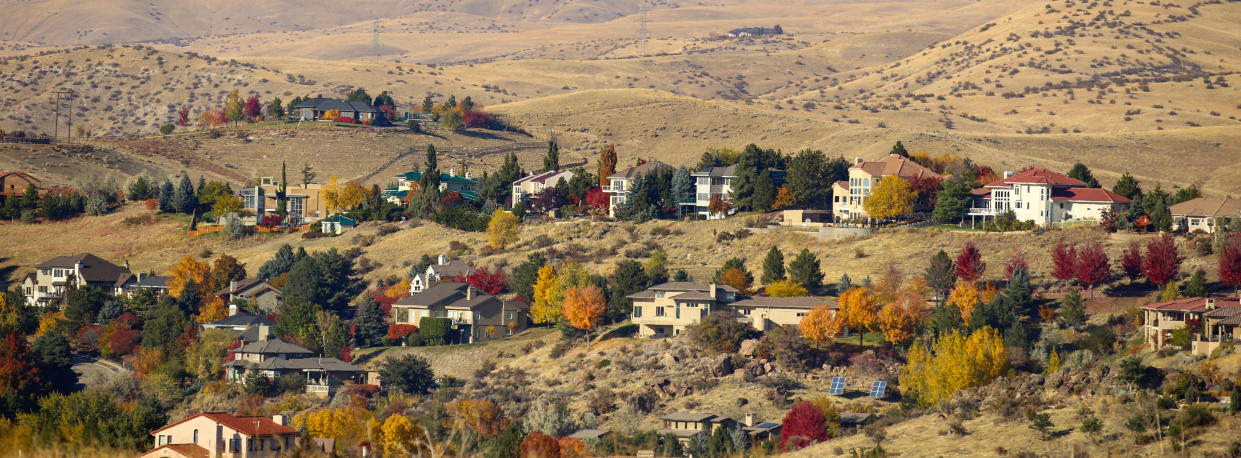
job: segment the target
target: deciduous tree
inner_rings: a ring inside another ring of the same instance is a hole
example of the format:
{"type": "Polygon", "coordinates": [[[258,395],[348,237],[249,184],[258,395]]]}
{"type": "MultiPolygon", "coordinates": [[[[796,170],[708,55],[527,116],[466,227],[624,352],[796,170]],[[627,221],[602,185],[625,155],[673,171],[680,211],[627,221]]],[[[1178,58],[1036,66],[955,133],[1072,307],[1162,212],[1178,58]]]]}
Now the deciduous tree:
{"type": "Polygon", "coordinates": [[[257,95],[252,95],[246,99],[243,110],[247,121],[256,121],[260,119],[262,115],[262,103],[257,95]]]}
{"type": "Polygon", "coordinates": [[[1179,271],[1180,264],[1183,258],[1180,256],[1174,240],[1171,236],[1166,233],[1149,241],[1146,246],[1146,253],[1143,261],[1142,272],[1152,284],[1163,286],[1176,277],[1179,271]]]}
{"type": "Polygon", "coordinates": [[[766,286],[766,293],[772,297],[800,297],[807,296],[808,292],[806,288],[800,284],[789,280],[779,280],[766,286]]]}
{"type": "Polygon", "coordinates": [[[574,327],[591,333],[606,311],[606,304],[602,290],[597,286],[591,285],[584,287],[572,287],[564,292],[563,313],[569,324],[574,327]]]}
{"type": "Polygon", "coordinates": [[[882,178],[872,190],[863,205],[866,212],[872,219],[884,220],[901,217],[910,214],[913,209],[912,205],[917,197],[917,193],[913,191],[908,181],[897,176],[882,178]]]}
{"type": "Polygon", "coordinates": [[[878,322],[879,305],[875,296],[867,287],[854,287],[839,296],[839,314],[844,324],[854,331],[858,333],[859,345],[863,345],[863,338],[865,333],[876,329],[878,322]]]}
{"type": "Polygon", "coordinates": [[[1095,243],[1083,248],[1078,254],[1074,269],[1075,278],[1083,285],[1088,288],[1092,288],[1107,281],[1111,274],[1109,260],[1101,244],[1095,243]]]}
{"type": "Polygon", "coordinates": [[[967,241],[963,247],[955,262],[954,272],[957,278],[967,282],[976,282],[982,275],[986,268],[986,264],[981,259],[981,255],[979,251],[972,242],[967,241]]]}
{"type": "Polygon", "coordinates": [[[531,307],[531,320],[535,323],[555,323],[561,319],[563,310],[560,303],[553,303],[553,296],[557,281],[557,271],[552,265],[544,265],[538,271],[537,279],[533,287],[533,303],[531,307]]]}
{"type": "Polygon", "coordinates": [[[599,158],[599,178],[601,187],[609,187],[611,183],[609,177],[616,172],[617,156],[614,145],[609,145],[601,151],[599,158]]]}
{"type": "Polygon", "coordinates": [[[939,336],[929,352],[919,343],[913,343],[907,354],[907,363],[898,380],[902,389],[917,393],[917,401],[924,406],[931,406],[948,399],[957,391],[965,388],[985,385],[1007,372],[1007,354],[1003,340],[995,329],[986,326],[966,337],[956,330],[939,336]]]}
{"type": "Polygon", "coordinates": [[[772,200],[771,209],[776,210],[783,209],[792,206],[796,201],[796,197],[787,184],[780,186],[777,190],[773,202],[772,200]]]}
{"type": "Polygon", "coordinates": [[[1075,245],[1065,246],[1063,239],[1059,239],[1053,248],[1052,253],[1053,267],[1052,276],[1061,281],[1068,281],[1075,277],[1075,271],[1077,254],[1075,245]]]}
{"type": "Polygon", "coordinates": [[[489,246],[498,250],[502,250],[509,245],[515,243],[520,240],[519,235],[519,220],[513,213],[499,209],[497,209],[493,214],[487,230],[489,246]]]}
{"type": "Polygon", "coordinates": [[[521,458],[560,458],[560,453],[559,442],[554,438],[536,430],[525,437],[522,441],[520,447],[521,458]]]}
{"type": "Polygon", "coordinates": [[[734,267],[724,271],[720,278],[721,282],[738,290],[741,294],[746,295],[750,294],[752,289],[752,280],[748,274],[740,268],[734,267]]]}
{"type": "Polygon", "coordinates": [[[839,336],[843,326],[843,322],[837,315],[836,310],[829,305],[825,303],[818,305],[811,309],[807,315],[803,317],[799,325],[799,329],[805,339],[819,346],[823,346],[832,342],[832,338],[839,336]]]}
{"type": "Polygon", "coordinates": [[[1024,251],[1017,249],[1005,265],[1005,276],[1006,280],[1011,280],[1014,269],[1019,267],[1028,272],[1028,264],[1025,257],[1024,251]]]}
{"type": "Polygon", "coordinates": [[[830,437],[826,428],[826,420],[821,409],[810,402],[804,401],[795,405],[786,415],[783,419],[780,443],[780,449],[785,452],[803,448],[811,444],[828,440],[830,437]]]}
{"type": "Polygon", "coordinates": [[[1220,253],[1218,262],[1219,272],[1219,276],[1221,283],[1233,287],[1238,290],[1238,295],[1241,296],[1241,234],[1233,234],[1229,236],[1228,241],[1220,253]]]}
{"type": "Polygon", "coordinates": [[[974,308],[981,302],[980,298],[980,294],[976,286],[971,283],[962,281],[957,283],[949,295],[947,303],[956,307],[960,312],[963,322],[967,323],[970,321],[974,308]]]}
{"type": "Polygon", "coordinates": [[[211,271],[207,263],[197,261],[192,257],[187,255],[182,257],[181,261],[173,267],[169,274],[169,278],[167,282],[170,296],[180,296],[185,289],[186,285],[191,281],[200,288],[212,285],[212,281],[210,277],[211,271]]]}
{"type": "Polygon", "coordinates": [[[1121,268],[1131,283],[1142,275],[1142,270],[1143,260],[1139,245],[1135,240],[1129,244],[1120,261],[1121,268]]]}

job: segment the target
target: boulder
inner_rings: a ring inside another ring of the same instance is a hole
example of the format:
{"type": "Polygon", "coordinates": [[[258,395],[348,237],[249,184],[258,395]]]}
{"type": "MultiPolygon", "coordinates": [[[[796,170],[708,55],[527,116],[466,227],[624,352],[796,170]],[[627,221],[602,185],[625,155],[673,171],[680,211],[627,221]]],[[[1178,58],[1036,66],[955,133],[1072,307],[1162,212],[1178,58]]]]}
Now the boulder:
{"type": "Polygon", "coordinates": [[[708,368],[710,375],[717,377],[722,377],[731,374],[734,370],[731,360],[731,355],[726,354],[715,357],[711,360],[708,368]]]}
{"type": "Polygon", "coordinates": [[[744,356],[753,357],[755,354],[758,341],[755,339],[745,339],[740,344],[738,353],[744,356]]]}

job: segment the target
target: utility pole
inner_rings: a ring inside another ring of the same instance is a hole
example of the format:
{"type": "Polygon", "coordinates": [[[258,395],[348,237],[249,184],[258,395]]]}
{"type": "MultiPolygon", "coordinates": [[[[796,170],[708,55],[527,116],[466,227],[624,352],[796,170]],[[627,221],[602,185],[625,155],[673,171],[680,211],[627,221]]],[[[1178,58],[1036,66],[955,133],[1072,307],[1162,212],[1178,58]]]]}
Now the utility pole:
{"type": "Polygon", "coordinates": [[[379,29],[379,20],[377,17],[373,22],[373,37],[372,44],[374,59],[378,62],[380,54],[379,29]]]}
{"type": "Polygon", "coordinates": [[[639,38],[638,36],[640,51],[643,58],[648,56],[647,42],[648,40],[647,23],[647,7],[644,2],[640,7],[640,25],[639,38]]]}
{"type": "MultiPolygon", "coordinates": [[[[55,139],[58,138],[59,116],[61,104],[61,97],[63,94],[67,98],[72,94],[68,91],[62,90],[57,90],[52,92],[56,95],[55,109],[54,130],[53,138],[55,139]]],[[[71,117],[70,122],[71,124],[71,117]]]]}

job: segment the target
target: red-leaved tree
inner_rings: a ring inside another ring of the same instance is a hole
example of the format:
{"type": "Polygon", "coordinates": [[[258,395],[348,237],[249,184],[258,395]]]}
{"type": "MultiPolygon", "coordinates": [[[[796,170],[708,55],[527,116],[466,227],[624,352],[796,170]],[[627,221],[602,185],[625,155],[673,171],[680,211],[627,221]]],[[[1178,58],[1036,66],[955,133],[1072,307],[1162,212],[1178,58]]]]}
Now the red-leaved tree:
{"type": "Polygon", "coordinates": [[[610,199],[608,194],[603,192],[601,188],[596,187],[589,190],[586,194],[586,204],[599,210],[607,210],[610,205],[610,199]]]}
{"type": "Polygon", "coordinates": [[[814,442],[826,441],[829,437],[826,428],[826,419],[821,409],[808,401],[804,401],[793,406],[783,419],[780,447],[783,452],[803,448],[814,442]]]}
{"type": "Polygon", "coordinates": [[[1174,279],[1179,272],[1179,267],[1183,258],[1180,256],[1174,240],[1171,236],[1166,233],[1149,241],[1146,246],[1146,253],[1142,265],[1142,272],[1150,282],[1162,287],[1170,281],[1174,279]]]}
{"type": "Polygon", "coordinates": [[[178,117],[177,124],[182,127],[189,126],[189,110],[188,106],[182,106],[178,111],[178,117]]]}
{"type": "Polygon", "coordinates": [[[1052,255],[1053,265],[1052,276],[1057,279],[1063,281],[1067,281],[1073,278],[1075,274],[1076,254],[1076,246],[1066,246],[1061,238],[1053,248],[1052,255]]]}
{"type": "Polygon", "coordinates": [[[452,281],[466,283],[480,290],[493,295],[503,293],[507,288],[507,281],[502,271],[498,270],[493,273],[485,267],[476,270],[468,276],[457,275],[452,281]]]}
{"type": "Polygon", "coordinates": [[[36,407],[38,398],[51,390],[51,384],[44,380],[39,371],[33,355],[29,353],[25,339],[15,331],[9,331],[0,341],[0,416],[12,418],[18,413],[28,411],[36,407]]]}
{"type": "Polygon", "coordinates": [[[1085,247],[1078,253],[1077,260],[1075,267],[1075,277],[1080,283],[1088,288],[1091,288],[1106,281],[1111,276],[1110,263],[1108,258],[1101,244],[1096,243],[1085,247]]]}
{"type": "Polygon", "coordinates": [[[972,242],[966,242],[961,252],[956,260],[954,271],[955,275],[960,279],[971,283],[977,281],[982,275],[987,265],[981,259],[981,255],[979,251],[972,242]]]}
{"type": "Polygon", "coordinates": [[[520,456],[534,458],[558,458],[560,454],[559,442],[554,438],[537,430],[532,432],[523,439],[519,446],[520,456]]]}
{"type": "MultiPolygon", "coordinates": [[[[1241,289],[1241,235],[1233,234],[1229,239],[1223,250],[1221,251],[1219,259],[1219,273],[1220,281],[1226,285],[1232,286],[1236,289],[1241,289]]],[[[1241,291],[1237,293],[1241,296],[1241,291]]]]}
{"type": "Polygon", "coordinates": [[[245,102],[243,110],[248,120],[252,121],[262,115],[262,105],[257,95],[248,98],[245,102]]]}
{"type": "Polygon", "coordinates": [[[1018,267],[1029,275],[1029,268],[1023,250],[1018,249],[1005,265],[1005,277],[1007,280],[1011,280],[1014,270],[1018,267]]]}
{"type": "Polygon", "coordinates": [[[1139,245],[1135,240],[1129,244],[1127,249],[1122,256],[1120,260],[1120,266],[1122,270],[1129,279],[1131,283],[1142,275],[1142,268],[1143,260],[1139,245]]]}

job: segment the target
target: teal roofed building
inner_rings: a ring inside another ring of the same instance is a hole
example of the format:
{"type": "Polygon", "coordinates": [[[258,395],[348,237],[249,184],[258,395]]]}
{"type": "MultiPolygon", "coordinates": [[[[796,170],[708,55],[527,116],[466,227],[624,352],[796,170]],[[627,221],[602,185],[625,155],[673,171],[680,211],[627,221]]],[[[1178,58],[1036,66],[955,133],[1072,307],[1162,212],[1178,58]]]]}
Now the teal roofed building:
{"type": "Polygon", "coordinates": [[[328,233],[338,235],[345,231],[356,227],[356,221],[353,219],[342,214],[336,214],[320,221],[323,233],[328,233]]]}
{"type": "MultiPolygon", "coordinates": [[[[477,190],[478,180],[471,177],[469,173],[459,176],[453,168],[448,171],[440,173],[440,189],[441,193],[452,192],[458,192],[464,200],[474,201],[478,200],[477,190]]],[[[381,194],[388,201],[402,206],[410,192],[422,176],[422,172],[412,171],[394,175],[395,185],[382,189],[381,194]]]]}

